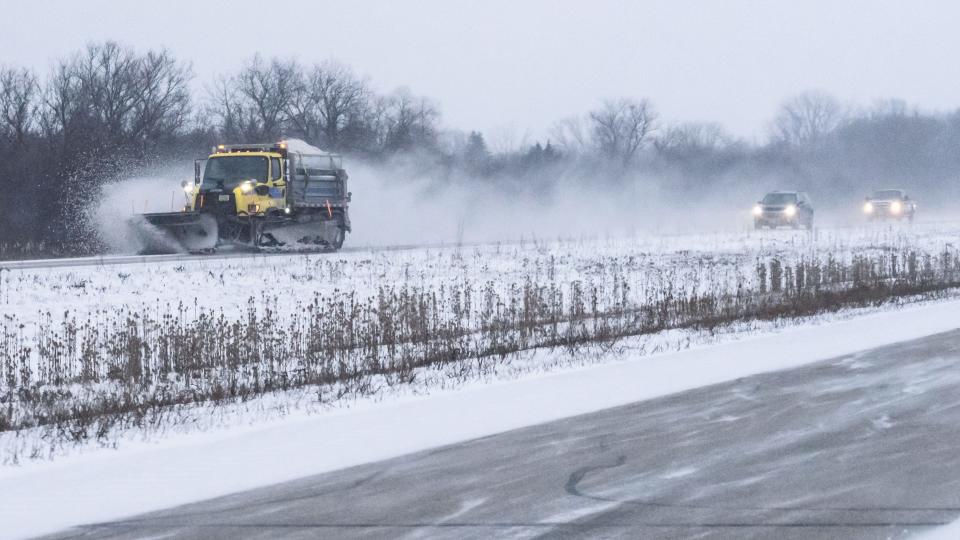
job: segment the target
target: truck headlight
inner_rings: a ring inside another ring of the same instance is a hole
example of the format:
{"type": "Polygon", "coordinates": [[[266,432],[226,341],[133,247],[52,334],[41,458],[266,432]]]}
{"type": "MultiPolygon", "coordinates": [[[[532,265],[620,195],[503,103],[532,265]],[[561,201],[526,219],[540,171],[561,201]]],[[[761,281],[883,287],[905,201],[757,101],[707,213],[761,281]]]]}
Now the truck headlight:
{"type": "Polygon", "coordinates": [[[791,204],[786,207],[784,211],[786,216],[791,217],[793,217],[796,213],[796,206],[791,204]]]}
{"type": "Polygon", "coordinates": [[[187,182],[182,185],[182,188],[187,195],[191,194],[194,190],[196,186],[194,182],[190,181],[192,182],[187,182]]]}
{"type": "Polygon", "coordinates": [[[247,181],[243,182],[240,186],[241,192],[244,194],[248,194],[252,192],[254,188],[253,182],[247,181]]]}
{"type": "Polygon", "coordinates": [[[870,202],[866,202],[863,207],[863,211],[868,214],[873,213],[874,209],[874,205],[870,202]]]}
{"type": "Polygon", "coordinates": [[[761,206],[760,205],[756,205],[752,208],[752,212],[754,216],[758,216],[762,215],[763,211],[761,206]]]}
{"type": "Polygon", "coordinates": [[[891,212],[895,214],[899,214],[902,210],[902,204],[898,201],[893,201],[890,206],[891,212]]]}

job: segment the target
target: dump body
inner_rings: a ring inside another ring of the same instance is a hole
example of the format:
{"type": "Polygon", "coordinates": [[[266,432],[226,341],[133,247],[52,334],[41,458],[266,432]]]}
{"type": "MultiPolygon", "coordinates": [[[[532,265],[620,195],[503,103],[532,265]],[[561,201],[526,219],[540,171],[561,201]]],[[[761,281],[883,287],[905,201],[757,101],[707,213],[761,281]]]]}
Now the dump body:
{"type": "Polygon", "coordinates": [[[342,157],[334,154],[306,154],[299,152],[289,152],[287,158],[287,170],[289,190],[287,194],[288,205],[293,209],[308,213],[313,210],[325,211],[330,219],[339,216],[343,219],[346,232],[351,230],[348,210],[351,197],[347,184],[348,176],[342,166],[342,157]]]}

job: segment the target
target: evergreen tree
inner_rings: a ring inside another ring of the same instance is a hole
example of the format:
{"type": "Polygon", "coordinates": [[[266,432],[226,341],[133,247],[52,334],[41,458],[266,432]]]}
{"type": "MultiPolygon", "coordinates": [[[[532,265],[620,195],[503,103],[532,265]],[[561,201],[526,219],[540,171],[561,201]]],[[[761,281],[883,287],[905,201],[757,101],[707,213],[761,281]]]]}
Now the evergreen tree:
{"type": "Polygon", "coordinates": [[[485,173],[489,170],[491,155],[482,134],[476,131],[471,131],[463,151],[463,160],[465,165],[469,170],[480,173],[485,173]]]}

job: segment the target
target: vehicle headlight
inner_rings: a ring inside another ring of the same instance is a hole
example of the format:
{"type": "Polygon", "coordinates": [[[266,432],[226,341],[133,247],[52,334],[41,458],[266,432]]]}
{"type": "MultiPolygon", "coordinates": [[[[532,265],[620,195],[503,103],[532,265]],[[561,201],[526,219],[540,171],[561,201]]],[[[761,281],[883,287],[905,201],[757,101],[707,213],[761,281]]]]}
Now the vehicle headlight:
{"type": "Polygon", "coordinates": [[[900,213],[902,210],[902,204],[898,201],[894,201],[893,203],[892,201],[890,208],[892,213],[900,213]]]}
{"type": "Polygon", "coordinates": [[[196,186],[194,182],[188,182],[182,186],[185,193],[189,195],[193,192],[196,186]]]}
{"type": "Polygon", "coordinates": [[[796,206],[791,204],[786,207],[784,211],[787,216],[791,217],[795,215],[797,210],[796,206]]]}
{"type": "Polygon", "coordinates": [[[866,202],[863,207],[863,211],[868,214],[873,212],[874,211],[874,207],[872,203],[870,202],[866,202]]]}
{"type": "Polygon", "coordinates": [[[752,210],[752,212],[754,216],[761,216],[763,211],[761,206],[759,205],[755,205],[752,210]]]}
{"type": "Polygon", "coordinates": [[[251,193],[253,191],[254,187],[253,183],[250,181],[246,181],[241,184],[240,187],[242,193],[247,194],[251,193]]]}

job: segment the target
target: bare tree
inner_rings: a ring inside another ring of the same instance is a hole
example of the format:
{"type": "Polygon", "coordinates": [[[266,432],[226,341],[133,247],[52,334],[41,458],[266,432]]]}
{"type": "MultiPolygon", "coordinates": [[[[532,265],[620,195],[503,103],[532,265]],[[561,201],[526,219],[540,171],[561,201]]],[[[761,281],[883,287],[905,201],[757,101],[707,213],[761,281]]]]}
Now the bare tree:
{"type": "Polygon", "coordinates": [[[77,56],[72,60],[63,60],[57,63],[52,70],[43,91],[43,100],[40,118],[43,132],[50,141],[56,140],[63,144],[73,141],[77,142],[77,137],[71,137],[73,131],[78,137],[83,133],[83,124],[93,124],[89,120],[92,114],[86,106],[82,94],[82,83],[77,73],[76,66],[77,56]]]}
{"type": "Polygon", "coordinates": [[[134,141],[155,141],[182,128],[190,111],[190,95],[188,85],[192,75],[189,65],[179,63],[165,50],[140,55],[113,42],[90,44],[83,52],[57,64],[48,81],[44,98],[44,130],[50,134],[60,134],[63,140],[75,148],[101,146],[105,143],[128,144],[134,141]]]}
{"type": "Polygon", "coordinates": [[[288,115],[292,128],[309,140],[318,142],[323,146],[338,150],[347,149],[357,145],[360,141],[352,140],[361,137],[365,126],[365,116],[369,109],[372,93],[365,82],[354,75],[351,69],[332,60],[313,67],[306,82],[297,88],[288,106],[288,115]]]}
{"type": "Polygon", "coordinates": [[[145,88],[139,72],[139,59],[132,49],[122,47],[115,42],[109,41],[102,44],[91,44],[87,46],[85,53],[74,60],[72,70],[80,85],[80,93],[78,97],[101,127],[105,129],[99,135],[117,139],[130,132],[132,121],[132,113],[145,88]]]}
{"type": "Polygon", "coordinates": [[[257,55],[235,75],[218,79],[209,93],[208,112],[218,121],[221,132],[226,136],[245,140],[274,139],[282,135],[288,122],[288,113],[295,98],[302,90],[303,81],[302,70],[296,62],[274,59],[267,62],[257,55]]]}
{"type": "Polygon", "coordinates": [[[400,88],[385,98],[381,104],[382,108],[383,146],[388,151],[394,151],[436,146],[437,132],[437,122],[439,118],[439,111],[434,103],[426,98],[413,95],[408,88],[400,88]]]}
{"type": "Polygon", "coordinates": [[[4,130],[9,132],[18,146],[23,145],[26,137],[35,124],[40,90],[36,77],[31,70],[0,67],[0,121],[4,130]]]}
{"type": "Polygon", "coordinates": [[[246,97],[240,92],[234,77],[222,76],[216,79],[208,92],[207,104],[204,109],[205,116],[212,119],[219,134],[227,140],[234,141],[245,141],[257,138],[262,131],[262,124],[255,108],[251,107],[246,97]]]}
{"type": "Polygon", "coordinates": [[[285,115],[291,100],[302,83],[302,75],[299,66],[293,61],[281,61],[274,58],[267,66],[259,56],[255,56],[252,62],[242,71],[238,78],[238,90],[247,99],[255,117],[258,119],[262,136],[275,138],[282,134],[285,115]]]}
{"type": "Polygon", "coordinates": [[[692,153],[714,151],[733,143],[733,139],[723,128],[719,123],[703,123],[693,122],[671,126],[660,135],[654,143],[658,151],[665,154],[682,155],[688,155],[692,153]]]}
{"type": "Polygon", "coordinates": [[[818,91],[806,91],[788,100],[781,105],[780,109],[771,126],[772,141],[801,146],[806,146],[817,142],[840,125],[845,117],[841,106],[837,100],[828,94],[818,91]]]}
{"type": "Polygon", "coordinates": [[[174,134],[184,127],[191,110],[191,100],[188,85],[192,77],[192,71],[189,65],[178,63],[167,51],[149,52],[138,61],[138,77],[142,89],[138,98],[134,103],[132,123],[132,137],[143,140],[155,140],[174,134]]]}
{"type": "Polygon", "coordinates": [[[495,154],[505,155],[518,154],[529,146],[530,135],[528,131],[519,134],[516,124],[506,124],[492,129],[487,139],[490,150],[495,154]]]}
{"type": "Polygon", "coordinates": [[[620,161],[623,166],[629,165],[646,140],[649,133],[654,129],[655,113],[647,100],[620,99],[605,102],[602,108],[589,114],[591,122],[593,142],[602,155],[620,161]]]}
{"type": "Polygon", "coordinates": [[[579,155],[588,150],[590,142],[589,135],[585,126],[585,122],[582,117],[576,116],[557,121],[550,130],[551,138],[556,141],[557,146],[566,154],[573,155],[579,155]]]}
{"type": "Polygon", "coordinates": [[[886,99],[875,101],[871,107],[867,111],[866,116],[872,118],[880,118],[894,116],[902,117],[911,114],[916,114],[917,110],[914,108],[912,109],[903,99],[886,99]]]}

